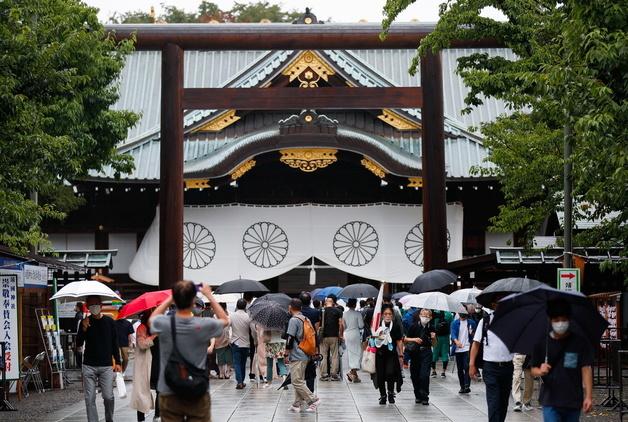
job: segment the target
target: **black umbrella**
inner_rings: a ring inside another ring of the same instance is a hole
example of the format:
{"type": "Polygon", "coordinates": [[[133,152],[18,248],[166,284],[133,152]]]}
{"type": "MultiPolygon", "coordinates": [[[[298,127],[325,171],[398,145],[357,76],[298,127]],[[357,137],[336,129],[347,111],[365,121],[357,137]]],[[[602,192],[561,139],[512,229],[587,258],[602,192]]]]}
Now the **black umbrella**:
{"type": "Polygon", "coordinates": [[[290,319],[290,315],[286,308],[275,302],[267,300],[263,301],[256,301],[249,307],[248,312],[252,320],[259,323],[259,324],[268,329],[279,330],[285,330],[290,319]]]}
{"type": "Polygon", "coordinates": [[[362,283],[348,285],[339,292],[338,297],[343,298],[366,298],[377,297],[379,290],[370,284],[362,283]]]}
{"type": "Polygon", "coordinates": [[[269,301],[277,303],[287,309],[288,305],[291,303],[292,298],[284,293],[269,293],[260,297],[255,301],[269,301]]]}
{"type": "Polygon", "coordinates": [[[575,332],[590,340],[593,346],[597,345],[603,333],[608,326],[608,322],[598,313],[593,305],[586,296],[578,292],[567,292],[558,290],[545,285],[541,285],[526,292],[511,295],[500,301],[490,328],[504,343],[511,352],[529,355],[539,343],[546,341],[550,327],[546,309],[548,301],[559,299],[567,301],[571,305],[570,330],[575,332]]]}
{"type": "Polygon", "coordinates": [[[438,290],[456,281],[458,277],[450,271],[441,269],[427,271],[417,277],[409,290],[410,293],[416,294],[438,290]]]}
{"type": "Polygon", "coordinates": [[[539,281],[525,277],[523,278],[514,278],[508,278],[497,280],[482,291],[483,292],[476,297],[476,302],[486,307],[490,307],[493,302],[495,296],[504,295],[508,295],[514,293],[518,293],[527,291],[542,285],[544,284],[539,281]]]}
{"type": "Polygon", "coordinates": [[[258,281],[246,279],[237,279],[230,281],[226,282],[216,288],[215,292],[216,294],[239,293],[266,293],[270,290],[258,281]]]}
{"type": "Polygon", "coordinates": [[[403,292],[398,292],[393,294],[392,297],[393,300],[398,300],[410,294],[411,293],[407,292],[401,291],[403,292]]]}

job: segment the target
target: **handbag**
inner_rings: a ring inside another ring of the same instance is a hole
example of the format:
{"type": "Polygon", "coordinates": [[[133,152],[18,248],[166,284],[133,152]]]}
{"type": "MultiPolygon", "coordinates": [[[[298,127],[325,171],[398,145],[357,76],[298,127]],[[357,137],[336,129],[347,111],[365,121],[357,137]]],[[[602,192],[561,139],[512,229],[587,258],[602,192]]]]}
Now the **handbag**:
{"type": "Polygon", "coordinates": [[[206,370],[197,367],[186,360],[179,351],[176,342],[176,324],[174,313],[171,318],[172,351],[166,365],[164,373],[165,381],[168,386],[177,396],[184,398],[197,398],[207,393],[209,385],[209,378],[206,370]]]}
{"type": "Polygon", "coordinates": [[[369,343],[366,349],[363,354],[361,364],[362,370],[370,374],[376,373],[376,349],[372,343],[372,339],[369,339],[369,343]]]}
{"type": "Polygon", "coordinates": [[[407,342],[409,343],[405,343],[405,351],[410,354],[415,353],[419,351],[419,345],[415,342],[407,342]]]}
{"type": "Polygon", "coordinates": [[[127,390],[125,384],[123,376],[121,372],[117,372],[116,374],[116,378],[115,380],[119,398],[126,398],[127,394],[127,390]]]}

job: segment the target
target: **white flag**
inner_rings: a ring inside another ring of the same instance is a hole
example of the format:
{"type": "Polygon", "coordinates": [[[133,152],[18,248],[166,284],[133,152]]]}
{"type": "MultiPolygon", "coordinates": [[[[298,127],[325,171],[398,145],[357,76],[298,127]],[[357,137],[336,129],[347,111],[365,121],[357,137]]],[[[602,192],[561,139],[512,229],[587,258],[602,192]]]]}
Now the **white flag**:
{"type": "Polygon", "coordinates": [[[381,311],[383,299],[384,287],[385,283],[382,281],[379,291],[375,305],[373,315],[371,326],[371,332],[374,334],[379,327],[381,322],[381,311]]]}

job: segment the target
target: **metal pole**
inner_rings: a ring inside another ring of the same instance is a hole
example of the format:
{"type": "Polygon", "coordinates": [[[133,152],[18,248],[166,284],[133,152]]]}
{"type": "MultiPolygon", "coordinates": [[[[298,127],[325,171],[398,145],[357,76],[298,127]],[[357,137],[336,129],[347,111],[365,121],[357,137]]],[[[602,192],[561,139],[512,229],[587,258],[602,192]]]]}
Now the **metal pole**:
{"type": "Polygon", "coordinates": [[[572,143],[572,133],[570,124],[567,122],[564,127],[564,262],[563,264],[564,268],[571,268],[573,264],[572,230],[573,224],[572,220],[573,210],[572,175],[572,161],[571,159],[573,146],[572,143]]]}
{"type": "MultiPolygon", "coordinates": [[[[58,331],[59,327],[58,306],[57,300],[53,300],[53,312],[55,323],[55,327],[56,325],[58,331]]],[[[53,287],[52,285],[53,291],[53,297],[57,292],[58,290],[57,279],[55,275],[53,275],[53,287]]]]}

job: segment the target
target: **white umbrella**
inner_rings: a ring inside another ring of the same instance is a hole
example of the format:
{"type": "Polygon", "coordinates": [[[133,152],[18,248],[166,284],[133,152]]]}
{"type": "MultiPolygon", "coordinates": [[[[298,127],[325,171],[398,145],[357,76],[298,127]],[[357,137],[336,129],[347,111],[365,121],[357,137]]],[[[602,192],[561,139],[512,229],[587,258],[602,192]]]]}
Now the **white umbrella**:
{"type": "Polygon", "coordinates": [[[415,307],[416,308],[422,308],[452,312],[467,312],[460,303],[454,301],[447,295],[441,292],[427,292],[418,294],[408,295],[400,299],[400,301],[405,308],[415,307]]]}
{"type": "Polygon", "coordinates": [[[99,296],[103,302],[104,301],[115,299],[122,301],[122,299],[112,289],[100,282],[93,280],[82,280],[69,283],[59,290],[50,300],[59,300],[62,302],[85,301],[88,296],[99,296]]]}
{"type": "MultiPolygon", "coordinates": [[[[223,302],[228,304],[231,303],[236,303],[241,297],[242,299],[242,294],[236,293],[229,293],[225,294],[212,294],[218,303],[223,302]]],[[[201,299],[204,303],[208,303],[209,301],[206,296],[199,292],[197,292],[197,297],[201,299]]]]}
{"type": "Polygon", "coordinates": [[[476,297],[483,291],[474,287],[472,288],[468,288],[462,289],[455,291],[448,296],[454,300],[454,301],[465,304],[477,304],[476,297]]]}

